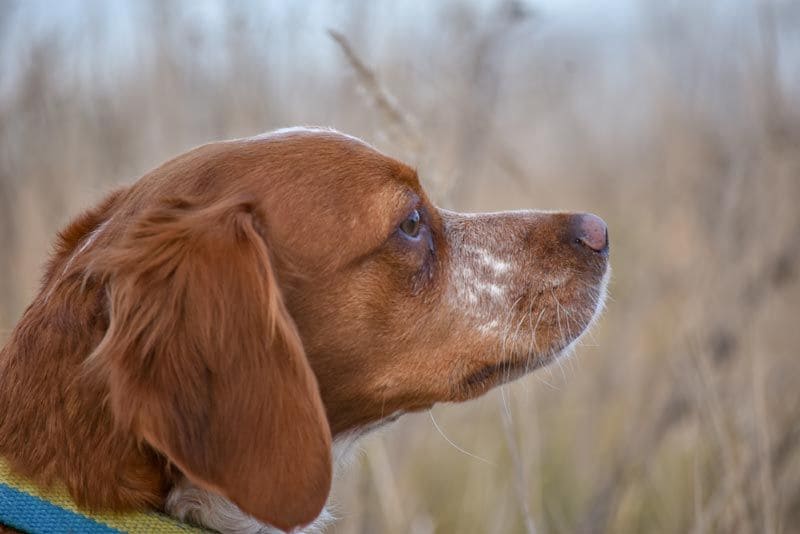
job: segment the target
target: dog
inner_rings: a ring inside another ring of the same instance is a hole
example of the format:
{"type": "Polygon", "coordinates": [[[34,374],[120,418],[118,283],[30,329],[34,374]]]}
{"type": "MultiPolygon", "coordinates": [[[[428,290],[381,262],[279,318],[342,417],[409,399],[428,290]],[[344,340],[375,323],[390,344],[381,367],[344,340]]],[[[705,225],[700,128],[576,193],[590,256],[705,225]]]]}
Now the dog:
{"type": "Polygon", "coordinates": [[[569,351],[603,308],[609,272],[607,226],[596,215],[531,211],[464,214],[437,208],[429,201],[414,170],[356,138],[323,128],[291,128],[254,137],[207,144],[170,160],[74,220],[59,234],[40,289],[0,352],[0,455],[19,473],[42,487],[61,483],[80,507],[121,512],[153,508],[218,531],[265,532],[322,528],[336,456],[365,433],[406,413],[427,410],[437,402],[465,401],[549,363],[569,351]]]}

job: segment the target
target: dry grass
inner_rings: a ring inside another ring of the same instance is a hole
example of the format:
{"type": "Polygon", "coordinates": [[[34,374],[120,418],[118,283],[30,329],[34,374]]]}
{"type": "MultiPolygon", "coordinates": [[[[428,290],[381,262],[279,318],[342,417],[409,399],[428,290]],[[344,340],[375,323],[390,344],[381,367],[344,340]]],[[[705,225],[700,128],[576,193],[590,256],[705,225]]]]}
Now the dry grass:
{"type": "Polygon", "coordinates": [[[115,36],[111,4],[84,4],[86,12],[41,31],[31,31],[35,4],[0,3],[0,42],[6,50],[0,92],[0,339],[32,296],[52,235],[71,215],[100,198],[112,184],[129,181],[175,153],[207,140],[250,134],[290,124],[324,124],[354,133],[417,165],[435,199],[448,207],[467,210],[533,207],[591,210],[610,222],[614,275],[608,312],[575,357],[476,401],[407,417],[363,445],[367,452],[336,486],[341,518],[334,532],[564,532],[800,532],[800,237],[800,91],[799,8],[786,1],[637,4],[630,27],[598,21],[575,29],[519,2],[466,8],[459,3],[406,4],[406,15],[393,3],[229,5],[210,19],[194,16],[189,4],[131,2],[126,13],[137,33],[115,36]]]}

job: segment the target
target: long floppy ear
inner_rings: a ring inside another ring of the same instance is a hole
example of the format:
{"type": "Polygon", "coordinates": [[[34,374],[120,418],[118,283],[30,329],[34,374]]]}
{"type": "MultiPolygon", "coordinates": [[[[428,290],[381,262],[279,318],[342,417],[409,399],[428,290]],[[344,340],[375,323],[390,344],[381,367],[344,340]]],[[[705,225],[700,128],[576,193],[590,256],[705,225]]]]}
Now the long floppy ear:
{"type": "Polygon", "coordinates": [[[263,235],[261,220],[252,203],[238,199],[203,207],[179,200],[139,216],[116,245],[99,253],[90,270],[104,279],[109,293],[110,325],[107,334],[86,363],[101,368],[109,384],[111,409],[117,421],[163,453],[194,483],[228,498],[253,517],[284,530],[309,523],[320,513],[329,493],[332,475],[330,431],[314,374],[307,361],[297,330],[283,303],[263,235]]]}

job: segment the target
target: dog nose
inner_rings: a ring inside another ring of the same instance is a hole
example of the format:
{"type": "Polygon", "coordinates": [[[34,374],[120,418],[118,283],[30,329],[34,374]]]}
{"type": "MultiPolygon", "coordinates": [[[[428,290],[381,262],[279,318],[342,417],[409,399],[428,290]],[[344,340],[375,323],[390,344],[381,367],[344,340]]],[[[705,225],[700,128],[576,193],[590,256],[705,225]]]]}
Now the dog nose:
{"type": "Polygon", "coordinates": [[[578,242],[597,252],[604,252],[608,250],[608,232],[606,223],[599,216],[589,213],[577,216],[577,220],[574,226],[575,236],[575,242],[578,242]]]}

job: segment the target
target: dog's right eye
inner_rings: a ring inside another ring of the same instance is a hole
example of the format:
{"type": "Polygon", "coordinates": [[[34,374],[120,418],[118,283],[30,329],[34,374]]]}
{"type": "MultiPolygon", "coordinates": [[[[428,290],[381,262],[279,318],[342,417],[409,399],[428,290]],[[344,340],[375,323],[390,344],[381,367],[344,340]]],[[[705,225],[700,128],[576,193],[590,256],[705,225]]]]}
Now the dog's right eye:
{"type": "Polygon", "coordinates": [[[409,217],[402,222],[399,227],[401,231],[410,237],[414,238],[418,236],[420,229],[420,215],[419,210],[415,209],[409,216],[409,217]]]}

